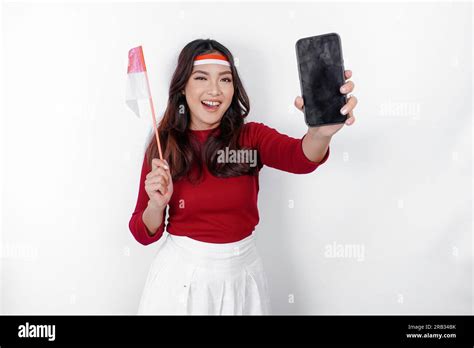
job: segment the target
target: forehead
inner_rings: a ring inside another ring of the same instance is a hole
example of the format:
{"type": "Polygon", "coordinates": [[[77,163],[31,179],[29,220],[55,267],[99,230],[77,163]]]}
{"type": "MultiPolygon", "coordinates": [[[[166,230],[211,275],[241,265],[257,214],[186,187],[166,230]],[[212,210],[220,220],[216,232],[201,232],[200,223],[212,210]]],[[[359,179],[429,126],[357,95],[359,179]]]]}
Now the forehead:
{"type": "Polygon", "coordinates": [[[231,71],[230,67],[217,64],[203,64],[201,65],[193,66],[193,73],[199,71],[210,74],[221,74],[225,72],[231,73],[231,71]]]}

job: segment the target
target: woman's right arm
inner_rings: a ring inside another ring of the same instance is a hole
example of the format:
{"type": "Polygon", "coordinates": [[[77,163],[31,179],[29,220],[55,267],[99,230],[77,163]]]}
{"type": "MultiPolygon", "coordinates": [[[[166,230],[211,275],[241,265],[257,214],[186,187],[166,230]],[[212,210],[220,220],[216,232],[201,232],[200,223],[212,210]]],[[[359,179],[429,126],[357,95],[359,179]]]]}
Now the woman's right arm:
{"type": "Polygon", "coordinates": [[[136,240],[143,245],[148,245],[158,240],[163,234],[165,226],[164,222],[166,209],[165,208],[157,210],[151,202],[149,197],[145,189],[145,181],[148,174],[151,170],[147,162],[145,155],[141,171],[137,202],[133,213],[129,222],[129,229],[136,240]]]}

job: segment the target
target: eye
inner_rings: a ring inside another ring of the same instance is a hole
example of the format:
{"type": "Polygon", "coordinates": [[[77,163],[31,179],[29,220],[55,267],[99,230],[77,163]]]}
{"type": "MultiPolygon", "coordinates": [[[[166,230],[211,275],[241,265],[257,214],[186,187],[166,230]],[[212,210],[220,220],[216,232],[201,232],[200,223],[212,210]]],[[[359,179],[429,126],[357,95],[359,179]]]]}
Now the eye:
{"type": "MultiPolygon", "coordinates": [[[[206,80],[206,78],[205,77],[199,76],[200,77],[196,77],[193,79],[198,80],[206,80]]],[[[232,80],[231,79],[226,77],[226,78],[221,79],[224,80],[227,82],[232,82],[232,80]]]]}

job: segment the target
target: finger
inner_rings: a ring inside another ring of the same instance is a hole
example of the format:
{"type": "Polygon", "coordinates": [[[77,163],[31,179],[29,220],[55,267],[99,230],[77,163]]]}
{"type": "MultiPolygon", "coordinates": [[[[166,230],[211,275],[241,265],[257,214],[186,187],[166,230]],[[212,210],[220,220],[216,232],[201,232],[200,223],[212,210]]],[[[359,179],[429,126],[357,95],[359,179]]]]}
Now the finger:
{"type": "Polygon", "coordinates": [[[166,171],[161,167],[157,167],[155,170],[150,173],[149,179],[153,178],[154,177],[162,175],[163,176],[167,177],[167,171],[166,171]]]}
{"type": "Polygon", "coordinates": [[[341,108],[340,112],[344,115],[348,114],[354,109],[357,104],[358,101],[356,97],[355,96],[351,96],[348,98],[348,102],[341,108]]]}
{"type": "Polygon", "coordinates": [[[349,117],[346,119],[345,124],[349,126],[353,124],[355,121],[355,117],[353,113],[353,112],[352,110],[349,114],[349,117]]]}
{"type": "Polygon", "coordinates": [[[355,86],[353,81],[348,81],[348,82],[344,84],[340,87],[340,92],[344,94],[345,94],[349,93],[353,91],[354,87],[355,86]]]}
{"type": "Polygon", "coordinates": [[[167,186],[168,182],[168,178],[161,175],[160,176],[156,176],[150,179],[147,179],[146,182],[147,184],[151,184],[160,183],[167,186]]]}
{"type": "Polygon", "coordinates": [[[164,184],[162,185],[168,186],[168,179],[166,176],[166,174],[158,174],[160,175],[153,176],[145,181],[147,185],[148,184],[158,183],[160,182],[164,184]]]}
{"type": "Polygon", "coordinates": [[[152,159],[152,170],[156,169],[157,167],[161,167],[167,170],[169,167],[168,162],[167,164],[166,160],[162,160],[157,158],[153,158],[155,159],[152,159]]]}
{"type": "MultiPolygon", "coordinates": [[[[349,126],[353,124],[355,121],[354,110],[351,110],[348,115],[348,117],[345,122],[345,124],[349,126]]],[[[350,96],[350,98],[353,98],[353,96],[350,96]]],[[[356,98],[356,102],[357,104],[357,100],[356,98]]]]}
{"type": "Polygon", "coordinates": [[[352,77],[352,71],[350,70],[345,70],[344,74],[346,79],[348,79],[352,77]]]}
{"type": "MultiPolygon", "coordinates": [[[[146,178],[147,180],[152,179],[156,177],[162,176],[166,179],[166,183],[167,187],[171,182],[172,184],[172,177],[168,164],[168,169],[166,170],[163,169],[163,167],[158,167],[156,168],[152,171],[147,174],[146,178]]],[[[165,163],[167,163],[166,160],[165,163]]]]}
{"type": "Polygon", "coordinates": [[[165,185],[161,184],[156,184],[158,185],[158,189],[157,190],[163,195],[165,195],[167,192],[167,187],[165,185]]]}
{"type": "Polygon", "coordinates": [[[295,99],[294,103],[295,107],[301,111],[303,110],[304,102],[303,98],[301,96],[297,96],[295,99]]]}
{"type": "Polygon", "coordinates": [[[148,185],[148,187],[150,190],[158,192],[163,195],[166,194],[167,190],[167,189],[163,184],[159,183],[154,183],[156,184],[152,184],[148,185]]]}
{"type": "Polygon", "coordinates": [[[159,177],[163,179],[163,184],[166,186],[168,186],[169,181],[168,174],[169,173],[164,173],[166,174],[159,177]]]}
{"type": "Polygon", "coordinates": [[[173,182],[172,181],[172,176],[169,170],[167,172],[167,187],[170,187],[168,186],[172,187],[173,182]]]}

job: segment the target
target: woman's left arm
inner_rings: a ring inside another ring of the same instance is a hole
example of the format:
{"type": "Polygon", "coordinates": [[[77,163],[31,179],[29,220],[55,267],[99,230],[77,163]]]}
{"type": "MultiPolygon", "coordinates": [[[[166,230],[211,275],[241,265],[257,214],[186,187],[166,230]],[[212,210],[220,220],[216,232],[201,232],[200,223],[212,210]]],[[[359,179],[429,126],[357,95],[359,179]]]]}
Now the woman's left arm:
{"type": "MultiPolygon", "coordinates": [[[[342,124],[328,125],[316,127],[309,127],[307,133],[302,142],[303,152],[309,160],[316,162],[320,162],[324,157],[326,153],[333,135],[340,130],[344,124],[351,126],[355,121],[353,110],[357,104],[357,97],[350,95],[347,102],[340,111],[343,115],[348,114],[349,116],[346,121],[342,124]]],[[[354,83],[346,80],[352,77],[352,70],[346,70],[345,73],[346,83],[340,87],[341,94],[346,94],[351,93],[354,89],[354,83]]],[[[298,96],[295,100],[295,106],[302,112],[304,103],[302,98],[298,96]]]]}

